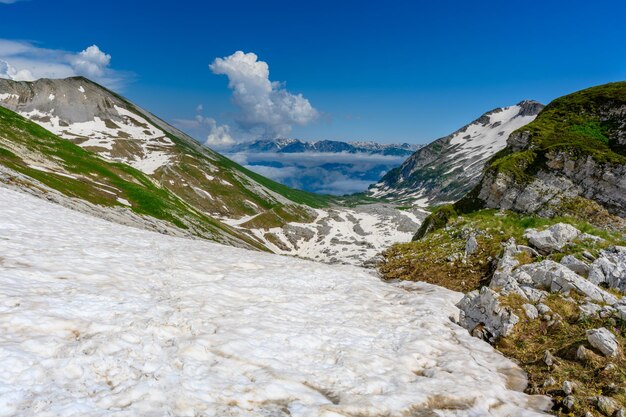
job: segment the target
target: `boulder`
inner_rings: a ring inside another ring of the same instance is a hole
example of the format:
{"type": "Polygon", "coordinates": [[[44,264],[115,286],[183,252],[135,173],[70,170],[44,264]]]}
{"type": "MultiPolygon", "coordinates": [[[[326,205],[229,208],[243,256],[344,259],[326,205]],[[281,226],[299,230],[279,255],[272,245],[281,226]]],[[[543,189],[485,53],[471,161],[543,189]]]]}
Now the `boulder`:
{"type": "Polygon", "coordinates": [[[587,330],[586,334],[588,342],[595,348],[602,352],[605,356],[614,357],[618,355],[620,351],[619,345],[614,335],[610,331],[603,327],[602,328],[594,329],[587,330]]]}
{"type": "Polygon", "coordinates": [[[475,237],[476,236],[470,236],[467,241],[466,243],[465,250],[465,257],[469,256],[473,254],[477,251],[478,247],[478,243],[475,237]]]}
{"type": "Polygon", "coordinates": [[[479,290],[475,290],[465,295],[457,305],[460,310],[459,324],[463,327],[469,330],[472,334],[476,334],[475,330],[478,326],[485,330],[482,333],[484,338],[491,342],[495,342],[499,337],[508,335],[519,321],[519,318],[508,308],[502,307],[499,301],[499,295],[488,287],[484,287],[479,290]]]}
{"type": "Polygon", "coordinates": [[[607,416],[611,416],[620,408],[618,403],[614,400],[608,397],[604,396],[598,396],[596,399],[596,407],[603,415],[607,416]]]}
{"type": "Polygon", "coordinates": [[[588,276],[590,268],[588,264],[580,260],[572,255],[567,255],[561,259],[560,264],[565,266],[574,272],[584,277],[588,276]]]}
{"type": "Polygon", "coordinates": [[[558,223],[545,230],[539,231],[535,229],[527,229],[525,232],[524,237],[528,239],[529,243],[540,252],[546,254],[561,250],[579,236],[581,232],[571,225],[564,223],[558,223]]]}
{"type": "Polygon", "coordinates": [[[530,304],[523,304],[522,307],[528,319],[533,320],[537,319],[539,317],[539,313],[537,309],[534,305],[530,304]]]}
{"type": "Polygon", "coordinates": [[[589,271],[588,279],[596,285],[604,284],[611,288],[617,289],[626,293],[626,247],[616,246],[605,250],[601,251],[600,255],[592,264],[589,271]]]}

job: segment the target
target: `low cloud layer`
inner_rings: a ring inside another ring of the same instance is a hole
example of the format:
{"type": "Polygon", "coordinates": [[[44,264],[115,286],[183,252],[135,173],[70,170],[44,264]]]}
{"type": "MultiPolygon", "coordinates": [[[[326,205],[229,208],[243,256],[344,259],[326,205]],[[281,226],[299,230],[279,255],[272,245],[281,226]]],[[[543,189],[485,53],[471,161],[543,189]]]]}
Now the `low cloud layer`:
{"type": "Polygon", "coordinates": [[[226,75],[229,81],[228,85],[232,92],[233,102],[238,106],[240,113],[236,119],[238,126],[243,130],[261,137],[273,138],[288,135],[294,125],[305,125],[318,117],[318,112],[302,94],[293,94],[286,89],[282,83],[269,80],[269,67],[267,63],[258,59],[257,54],[238,51],[231,55],[223,58],[218,58],[209,66],[215,75],[226,75]]]}
{"type": "Polygon", "coordinates": [[[231,159],[260,174],[291,187],[322,194],[344,195],[365,191],[371,184],[376,182],[389,170],[400,165],[406,157],[392,156],[361,153],[327,153],[307,152],[301,153],[251,152],[227,154],[231,159]]]}
{"type": "Polygon", "coordinates": [[[72,52],[39,47],[29,42],[0,39],[0,78],[5,78],[17,81],[33,81],[40,78],[63,78],[80,75],[86,77],[113,89],[120,89],[129,78],[129,74],[114,70],[110,68],[112,56],[102,51],[97,45],[92,45],[79,52],[72,52]]]}

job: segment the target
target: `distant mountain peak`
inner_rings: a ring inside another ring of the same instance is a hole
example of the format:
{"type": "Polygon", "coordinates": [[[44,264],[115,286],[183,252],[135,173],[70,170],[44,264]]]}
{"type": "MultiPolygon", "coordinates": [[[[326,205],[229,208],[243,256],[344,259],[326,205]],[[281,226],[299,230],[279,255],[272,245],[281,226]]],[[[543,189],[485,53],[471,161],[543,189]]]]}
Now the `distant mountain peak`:
{"type": "Polygon", "coordinates": [[[423,205],[429,205],[456,200],[461,197],[477,183],[487,160],[506,146],[509,133],[531,122],[544,107],[541,103],[533,100],[524,100],[516,105],[497,108],[485,113],[478,118],[448,136],[438,139],[418,150],[399,167],[389,172],[377,183],[370,187],[369,194],[375,197],[381,197],[415,201],[423,205]]]}

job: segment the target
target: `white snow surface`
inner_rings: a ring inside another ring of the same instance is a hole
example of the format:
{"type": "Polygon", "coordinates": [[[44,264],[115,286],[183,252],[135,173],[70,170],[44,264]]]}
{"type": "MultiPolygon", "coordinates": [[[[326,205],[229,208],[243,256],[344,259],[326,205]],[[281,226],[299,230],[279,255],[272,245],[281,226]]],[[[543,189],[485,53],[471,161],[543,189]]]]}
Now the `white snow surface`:
{"type": "Polygon", "coordinates": [[[545,401],[507,388],[507,376],[519,371],[511,362],[449,320],[457,311],[453,304],[461,295],[426,284],[387,285],[361,268],[333,266],[223,246],[204,241],[176,238],[110,223],[26,195],[0,187],[0,416],[165,416],[403,416],[433,409],[436,416],[533,416],[545,401]]]}

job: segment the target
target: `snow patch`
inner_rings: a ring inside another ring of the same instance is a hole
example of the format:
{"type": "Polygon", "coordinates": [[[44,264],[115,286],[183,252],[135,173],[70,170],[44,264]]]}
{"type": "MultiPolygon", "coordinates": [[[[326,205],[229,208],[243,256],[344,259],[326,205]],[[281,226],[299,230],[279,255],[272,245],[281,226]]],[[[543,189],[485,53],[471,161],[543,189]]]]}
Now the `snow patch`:
{"type": "Polygon", "coordinates": [[[507,376],[520,370],[487,344],[475,338],[448,319],[459,312],[453,305],[461,295],[422,283],[386,284],[361,268],[333,266],[223,246],[204,241],[175,238],[110,223],[57,206],[31,196],[0,188],[0,361],[3,365],[0,381],[0,415],[151,415],[274,416],[403,415],[433,409],[433,415],[538,416],[546,400],[507,389],[507,376]]]}

